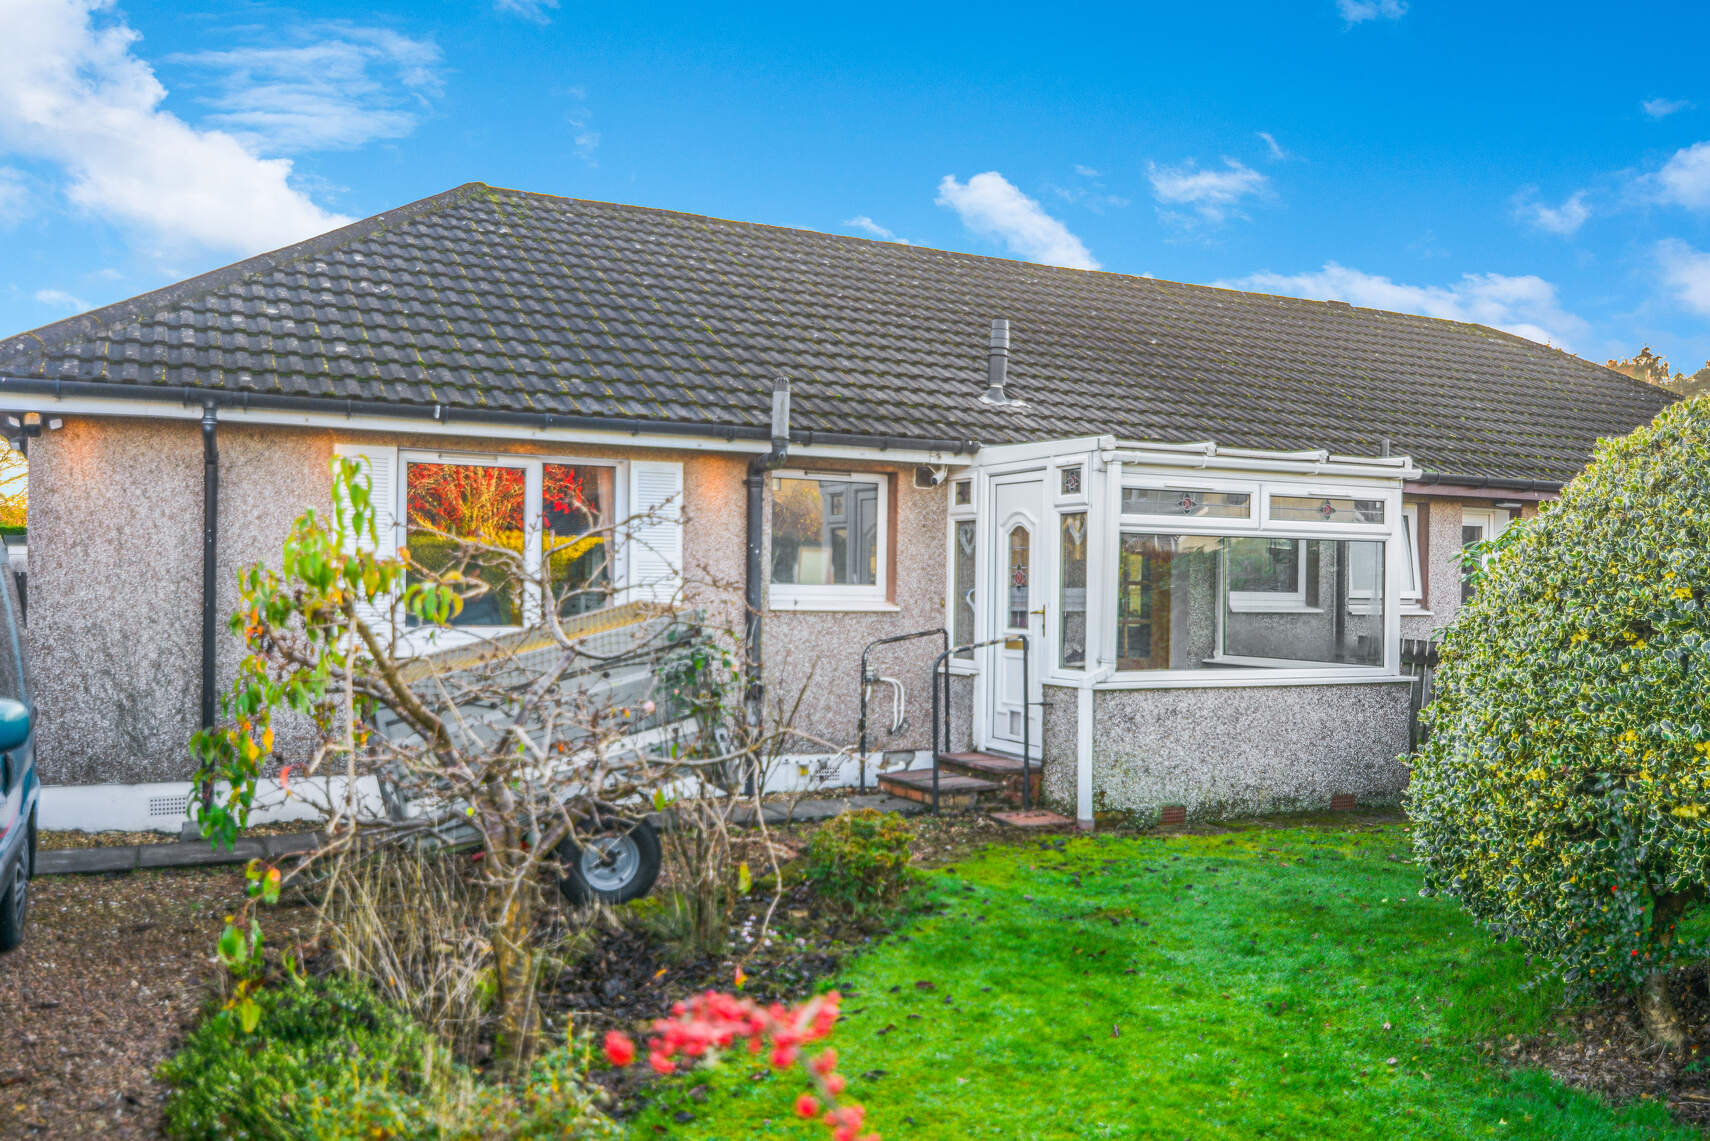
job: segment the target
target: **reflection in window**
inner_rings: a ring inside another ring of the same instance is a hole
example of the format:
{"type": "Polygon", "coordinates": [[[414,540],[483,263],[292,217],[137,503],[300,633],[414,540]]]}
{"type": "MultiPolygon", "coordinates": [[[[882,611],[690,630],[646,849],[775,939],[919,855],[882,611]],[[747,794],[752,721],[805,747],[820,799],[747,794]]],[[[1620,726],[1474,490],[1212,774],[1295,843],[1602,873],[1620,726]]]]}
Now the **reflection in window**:
{"type": "Polygon", "coordinates": [[[1274,495],[1270,498],[1270,517],[1273,521],[1381,524],[1385,521],[1384,501],[1377,499],[1363,499],[1346,497],[1296,496],[1274,495]]]}
{"type": "Polygon", "coordinates": [[[1061,515],[1060,606],[1060,663],[1063,668],[1074,669],[1084,668],[1086,661],[1087,623],[1087,525],[1085,512],[1061,515]]]}
{"type": "Polygon", "coordinates": [[[1025,526],[1016,526],[1009,533],[1007,548],[1007,628],[1025,631],[1028,626],[1030,565],[1030,533],[1025,526]]]}
{"type": "MultiPolygon", "coordinates": [[[[976,523],[970,519],[955,523],[953,621],[952,639],[955,646],[962,646],[974,642],[976,596],[975,585],[976,523]]],[[[973,659],[973,650],[958,651],[956,656],[963,659],[973,659]]]]}
{"type": "Polygon", "coordinates": [[[879,488],[877,482],[785,476],[773,478],[772,583],[802,585],[876,585],[878,581],[878,526],[879,488]]]}
{"type": "Polygon", "coordinates": [[[1117,608],[1118,669],[1129,670],[1327,666],[1373,667],[1384,665],[1383,545],[1382,541],[1286,540],[1298,553],[1289,556],[1265,546],[1273,540],[1250,537],[1124,534],[1120,553],[1117,608]],[[1306,604],[1266,608],[1238,605],[1238,598],[1264,592],[1231,590],[1231,584],[1281,586],[1290,567],[1306,604]]]}
{"type": "Polygon", "coordinates": [[[407,550],[412,563],[437,575],[453,571],[486,584],[487,591],[466,600],[460,612],[449,620],[451,625],[484,626],[521,625],[522,619],[521,565],[506,558],[504,551],[521,557],[524,548],[525,472],[518,468],[485,465],[411,462],[407,464],[407,550]],[[494,550],[461,547],[462,541],[484,545],[494,550]]]}
{"type": "Polygon", "coordinates": [[[570,616],[602,608],[610,602],[612,591],[611,556],[613,493],[613,468],[549,463],[543,465],[542,502],[543,550],[551,592],[561,616],[570,616]]]}

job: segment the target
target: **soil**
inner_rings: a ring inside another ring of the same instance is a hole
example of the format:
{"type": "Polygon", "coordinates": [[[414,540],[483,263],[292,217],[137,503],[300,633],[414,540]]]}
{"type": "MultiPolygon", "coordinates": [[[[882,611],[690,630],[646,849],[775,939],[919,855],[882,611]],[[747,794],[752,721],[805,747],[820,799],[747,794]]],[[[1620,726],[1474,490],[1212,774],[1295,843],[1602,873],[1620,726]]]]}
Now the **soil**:
{"type": "MultiPolygon", "coordinates": [[[[771,928],[761,932],[773,895],[764,869],[771,867],[761,839],[750,832],[736,855],[755,868],[756,888],[735,909],[728,952],[720,956],[684,957],[658,931],[660,907],[651,914],[647,906],[613,909],[592,932],[581,956],[550,986],[543,1002],[550,1023],[601,1033],[611,1028],[645,1036],[652,1021],[668,1014],[672,1002],[711,989],[736,993],[737,970],[743,971],[740,994],[763,1002],[803,1000],[825,980],[833,982],[845,959],[914,914],[919,906],[906,892],[902,901],[877,920],[852,918],[828,909],[810,886],[785,869],[785,891],[772,911],[771,928]]],[[[914,817],[913,865],[920,868],[946,865],[1001,837],[1018,835],[980,814],[914,817]]],[[[652,1082],[642,1066],[623,1071],[597,1070],[593,1076],[613,1093],[619,1116],[633,1110],[652,1082]]],[[[781,864],[800,854],[816,824],[771,828],[769,835],[781,864]]],[[[654,896],[662,900],[673,888],[668,872],[654,896]]]]}
{"type": "Polygon", "coordinates": [[[242,873],[219,868],[138,872],[108,876],[46,877],[32,883],[31,912],[23,946],[0,957],[0,1136],[29,1138],[156,1137],[164,1091],[152,1073],[202,1011],[207,998],[211,949],[230,906],[242,896],[242,873]]]}
{"type": "MultiPolygon", "coordinates": [[[[180,832],[111,830],[95,832],[66,830],[62,831],[43,831],[38,833],[38,847],[42,850],[74,850],[180,842],[180,832]]],[[[303,832],[311,826],[302,821],[255,825],[243,831],[242,836],[253,837],[292,834],[303,832]]]]}
{"type": "Polygon", "coordinates": [[[1565,1084],[1597,1093],[1616,1104],[1645,1100],[1665,1101],[1677,1119],[1710,1128],[1710,968],[1699,966],[1673,972],[1669,984],[1692,1038],[1686,1059],[1673,1058],[1651,1041],[1642,1026],[1636,1003],[1629,994],[1615,995],[1564,1020],[1555,1033],[1528,1039],[1511,1038],[1488,1046],[1489,1051],[1511,1065],[1545,1069],[1565,1084]]]}

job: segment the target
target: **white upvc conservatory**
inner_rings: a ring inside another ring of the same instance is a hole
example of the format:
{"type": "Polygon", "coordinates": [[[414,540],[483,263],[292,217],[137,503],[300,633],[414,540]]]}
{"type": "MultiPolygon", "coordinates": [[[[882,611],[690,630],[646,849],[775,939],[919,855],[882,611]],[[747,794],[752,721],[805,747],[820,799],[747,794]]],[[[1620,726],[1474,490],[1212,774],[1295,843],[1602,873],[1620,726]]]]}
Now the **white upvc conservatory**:
{"type": "MultiPolygon", "coordinates": [[[[1118,753],[1144,768],[1167,753],[1171,769],[1195,768],[1192,717],[1229,724],[1253,716],[1242,694],[1263,687],[1387,686],[1404,693],[1400,657],[1402,597],[1417,579],[1412,537],[1402,510],[1403,481],[1418,474],[1406,456],[1348,457],[1322,452],[1268,452],[1195,444],[1126,443],[1098,437],[987,448],[950,478],[948,601],[955,643],[996,643],[959,655],[950,666],[971,685],[972,747],[1018,755],[1026,743],[1046,764],[1047,788],[1084,823],[1093,817],[1096,771],[1118,753]],[[1161,722],[1142,698],[1118,700],[1109,695],[1146,690],[1224,690],[1225,698],[1198,697],[1186,725],[1179,697],[1161,722]],[[1124,723],[1119,738],[1095,724],[1105,712],[1124,723]],[[1023,655],[1032,692],[1023,694],[1023,655]]],[[[1238,780],[1249,792],[1216,795],[1254,805],[1311,801],[1313,788],[1250,758],[1238,780]],[[1252,792],[1260,786],[1286,791],[1279,799],[1252,792]]],[[[1275,740],[1279,765],[1312,764],[1310,741],[1275,740]]],[[[1333,712],[1334,704],[1299,691],[1287,720],[1298,725],[1300,710],[1333,712]]],[[[1154,796],[1185,796],[1180,771],[1162,784],[1138,780],[1154,796]]],[[[1371,742],[1369,727],[1359,747],[1381,766],[1386,737],[1371,742]]],[[[1206,749],[1218,748],[1216,727],[1206,726],[1206,749]]],[[[1286,728],[1250,723],[1249,731],[1287,733],[1286,728]]],[[[1216,758],[1206,758],[1204,771],[1217,782],[1216,758]]]]}

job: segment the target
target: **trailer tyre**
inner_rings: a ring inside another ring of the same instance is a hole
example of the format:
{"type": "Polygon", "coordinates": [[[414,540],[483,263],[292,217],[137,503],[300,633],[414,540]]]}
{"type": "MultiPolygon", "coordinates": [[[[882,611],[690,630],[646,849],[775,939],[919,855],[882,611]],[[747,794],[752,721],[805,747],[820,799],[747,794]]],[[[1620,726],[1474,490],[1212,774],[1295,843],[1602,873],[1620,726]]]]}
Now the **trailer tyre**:
{"type": "Polygon", "coordinates": [[[612,904],[623,903],[643,897],[653,888],[662,866],[662,846],[657,830],[647,821],[638,821],[626,831],[586,837],[584,846],[567,837],[555,848],[563,872],[557,886],[568,901],[577,905],[598,902],[612,904]]]}

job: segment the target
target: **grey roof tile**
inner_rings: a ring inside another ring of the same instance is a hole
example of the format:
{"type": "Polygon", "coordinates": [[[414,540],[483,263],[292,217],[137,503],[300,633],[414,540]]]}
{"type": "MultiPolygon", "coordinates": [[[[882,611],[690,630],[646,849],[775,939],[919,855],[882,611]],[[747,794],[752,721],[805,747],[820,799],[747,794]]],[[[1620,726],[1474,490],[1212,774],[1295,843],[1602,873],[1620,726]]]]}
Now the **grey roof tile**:
{"type": "Polygon", "coordinates": [[[781,371],[796,381],[795,422],[800,430],[1001,441],[1109,433],[1132,439],[1216,440],[1227,445],[1374,453],[1385,438],[1435,473],[1561,481],[1582,467],[1597,437],[1630,431],[1670,402],[1670,395],[1545,346],[1480,326],[1324,303],[997,259],[469,184],[307,242],[0,342],[0,376],[209,388],[415,403],[762,425],[768,422],[770,379],[781,371]],[[1012,324],[1011,392],[1029,403],[1025,414],[982,406],[988,321],[1001,316],[1012,324]]]}

